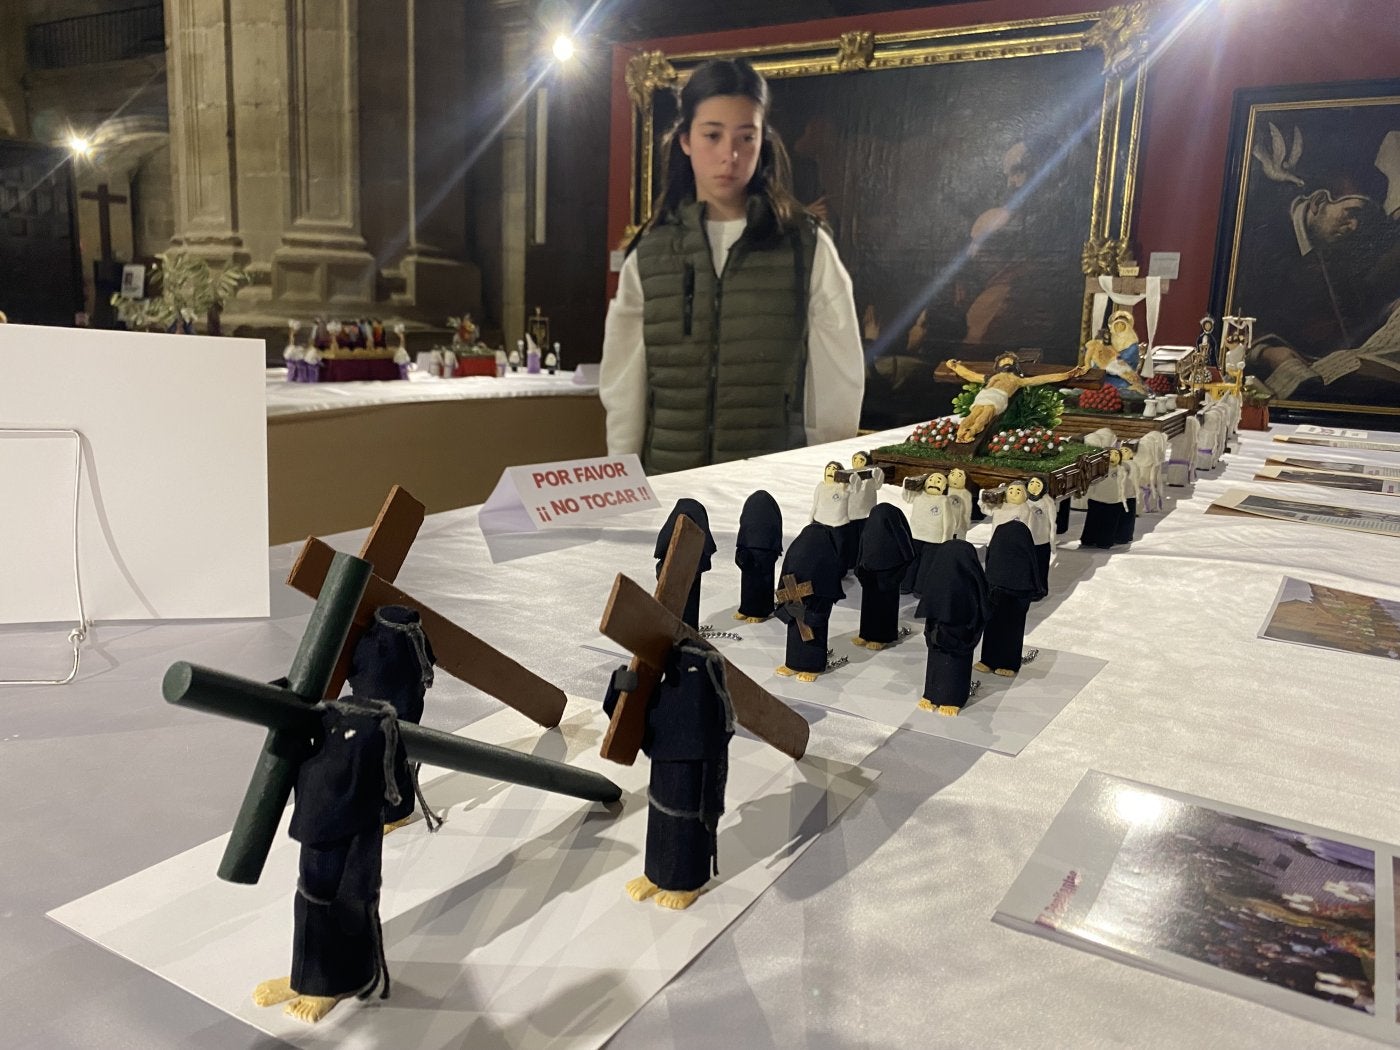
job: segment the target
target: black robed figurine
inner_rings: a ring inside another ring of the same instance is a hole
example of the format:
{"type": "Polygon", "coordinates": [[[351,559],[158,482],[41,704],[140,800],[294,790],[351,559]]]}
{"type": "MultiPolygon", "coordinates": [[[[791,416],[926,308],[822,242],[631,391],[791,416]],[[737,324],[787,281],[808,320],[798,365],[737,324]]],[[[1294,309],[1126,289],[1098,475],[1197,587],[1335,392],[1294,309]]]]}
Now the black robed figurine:
{"type": "Polygon", "coordinates": [[[999,675],[1013,678],[1021,669],[1026,617],[1030,603],[1046,596],[1047,588],[1031,532],[1023,522],[1013,519],[998,526],[987,548],[985,574],[991,597],[991,613],[984,631],[981,659],[975,667],[980,671],[990,670],[999,675]]]}
{"type": "Polygon", "coordinates": [[[901,581],[914,558],[913,541],[907,517],[897,506],[879,503],[871,511],[860,536],[856,573],[862,588],[860,625],[854,644],[874,650],[881,649],[898,639],[898,617],[901,581]]]}
{"type": "Polygon", "coordinates": [[[799,681],[810,682],[826,669],[828,652],[827,644],[829,615],[834,604],[846,596],[840,584],[845,572],[837,532],[820,523],[814,522],[807,525],[789,547],[779,576],[783,585],[777,594],[776,616],[788,625],[785,664],[776,669],[778,674],[788,676],[796,675],[799,681]]]}
{"type": "Polygon", "coordinates": [[[381,998],[387,998],[390,987],[378,915],[383,837],[388,825],[408,820],[413,811],[417,778],[398,733],[398,719],[418,723],[423,713],[425,691],[433,681],[433,656],[415,610],[389,605],[376,610],[374,620],[356,646],[349,675],[353,697],[326,703],[320,713],[321,729],[310,756],[299,765],[289,835],[301,844],[294,916],[291,975],[262,983],[253,994],[260,1006],[288,1000],[287,1013],[313,1023],[339,1001],[352,996],[367,998],[382,985],[381,998]]]}
{"type": "MultiPolygon", "coordinates": [[[[672,648],[662,680],[648,708],[641,748],[651,761],[647,835],[643,875],[628,882],[627,893],[638,902],[654,896],[659,905],[676,909],[688,908],[710,877],[718,874],[717,825],[725,807],[729,743],[735,728],[735,716],[726,685],[723,657],[714,650],[684,641],[672,648]]],[[[610,718],[622,684],[616,674],[603,704],[610,718]]]]}
{"type": "Polygon", "coordinates": [[[965,706],[971,687],[972,655],[986,625],[990,610],[987,582],[975,548],[965,540],[955,539],[943,543],[923,574],[921,598],[915,614],[925,620],[925,639],[928,650],[924,688],[919,707],[946,715],[955,715],[965,706]]]}
{"type": "Polygon", "coordinates": [[[741,512],[736,544],[735,562],[741,571],[741,589],[739,607],[733,618],[755,623],[764,621],[774,613],[774,570],[783,548],[781,511],[775,499],[766,490],[757,490],[748,497],[741,512]]]}
{"type": "Polygon", "coordinates": [[[656,571],[658,578],[671,540],[677,518],[684,515],[697,525],[705,533],[705,544],[696,574],[682,617],[683,621],[692,628],[698,629],[698,623],[702,575],[711,569],[711,558],[717,549],[709,529],[707,512],[703,505],[694,499],[684,498],[678,501],[658,534],[654,555],[657,560],[656,571]]]}
{"type": "MultiPolygon", "coordinates": [[[[357,643],[347,681],[357,702],[382,701],[390,704],[400,720],[420,725],[424,709],[425,692],[433,685],[435,657],[416,610],[402,606],[382,606],[376,610],[373,622],[357,643]]],[[[400,803],[385,808],[384,819],[387,831],[407,822],[413,813],[418,792],[416,770],[405,761],[395,766],[394,776],[400,803]]],[[[424,809],[431,830],[436,819],[424,809]]]]}

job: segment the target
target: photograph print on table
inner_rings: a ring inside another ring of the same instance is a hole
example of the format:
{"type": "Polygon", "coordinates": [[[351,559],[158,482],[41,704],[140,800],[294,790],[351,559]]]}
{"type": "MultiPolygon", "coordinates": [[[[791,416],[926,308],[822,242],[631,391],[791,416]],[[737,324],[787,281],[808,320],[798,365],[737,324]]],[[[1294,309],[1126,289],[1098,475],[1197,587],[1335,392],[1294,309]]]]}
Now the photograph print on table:
{"type": "Polygon", "coordinates": [[[1269,616],[1259,633],[1259,637],[1345,652],[1400,660],[1400,602],[1386,600],[1284,576],[1269,616]]]}
{"type": "Polygon", "coordinates": [[[1394,1014],[1393,990],[1377,983],[1376,959],[1394,952],[1392,901],[1376,899],[1376,859],[1394,851],[1375,843],[1091,771],[1082,779],[997,910],[996,922],[1382,1041],[1400,1044],[1400,1032],[1386,1020],[1394,1014]]]}
{"type": "Polygon", "coordinates": [[[1273,519],[1315,524],[1373,534],[1400,535],[1400,514],[1395,514],[1303,500],[1287,500],[1239,489],[1229,489],[1211,504],[1206,513],[1224,514],[1237,513],[1273,519]]]}

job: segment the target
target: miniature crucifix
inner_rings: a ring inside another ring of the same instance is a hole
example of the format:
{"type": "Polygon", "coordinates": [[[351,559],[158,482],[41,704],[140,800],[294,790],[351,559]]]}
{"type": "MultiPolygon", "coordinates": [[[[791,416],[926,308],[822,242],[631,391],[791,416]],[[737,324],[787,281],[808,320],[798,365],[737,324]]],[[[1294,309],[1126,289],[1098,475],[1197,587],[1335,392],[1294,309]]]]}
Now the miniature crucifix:
{"type": "MultiPolygon", "coordinates": [[[[182,662],[170,666],[162,688],[166,701],[269,727],[268,746],[248,788],[252,799],[275,766],[281,775],[272,777],[272,787],[296,785],[297,800],[289,831],[302,844],[295,904],[292,976],[261,982],[253,995],[259,1006],[286,1002],[288,1014],[310,1023],[320,1019],[341,1000],[355,994],[364,999],[382,985],[385,998],[389,988],[378,909],[381,881],[381,827],[385,806],[400,801],[391,770],[411,758],[447,768],[605,803],[617,802],[621,789],[601,775],[400,721],[390,703],[358,698],[317,703],[318,690],[350,623],[370,570],[368,563],[338,553],[289,677],[292,688],[257,682],[182,662]]],[[[247,801],[229,845],[260,840],[265,827],[274,831],[282,815],[270,790],[259,795],[263,804],[246,825],[247,801]]],[[[381,677],[421,678],[420,661],[416,657],[370,670],[381,677]]]]}
{"type": "MultiPolygon", "coordinates": [[[[364,591],[364,599],[355,613],[352,633],[324,695],[331,699],[338,691],[359,633],[371,622],[374,609],[387,605],[402,605],[417,610],[442,670],[513,707],[548,729],[558,725],[567,702],[563,691],[391,584],[402,564],[422,522],[422,506],[397,485],[392,490],[360,555],[374,567],[364,591]]],[[[335,551],[313,536],[307,540],[288,577],[287,584],[313,598],[318,597],[335,551]]]]}
{"type": "Polygon", "coordinates": [[[782,577],[783,587],[775,593],[775,597],[793,617],[803,641],[811,641],[815,635],[812,629],[803,619],[803,610],[802,599],[813,595],[813,585],[809,582],[799,583],[794,575],[790,573],[782,577]]]}

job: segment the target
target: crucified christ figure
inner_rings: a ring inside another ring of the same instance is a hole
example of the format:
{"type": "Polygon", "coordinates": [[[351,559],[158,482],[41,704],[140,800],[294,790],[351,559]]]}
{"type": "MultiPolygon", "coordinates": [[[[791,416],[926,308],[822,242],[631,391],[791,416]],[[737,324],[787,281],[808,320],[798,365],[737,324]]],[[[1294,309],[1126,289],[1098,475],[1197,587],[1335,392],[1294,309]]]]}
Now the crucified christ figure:
{"type": "Polygon", "coordinates": [[[982,390],[978,392],[967,415],[958,428],[955,441],[960,444],[975,443],[991,423],[1005,412],[1016,392],[1025,387],[1065,382],[1084,374],[1089,369],[1079,366],[1064,372],[1028,377],[1022,372],[1016,354],[1007,352],[1000,355],[993,361],[993,371],[985,376],[973,371],[954,358],[945,362],[948,369],[969,382],[984,384],[982,390]]]}

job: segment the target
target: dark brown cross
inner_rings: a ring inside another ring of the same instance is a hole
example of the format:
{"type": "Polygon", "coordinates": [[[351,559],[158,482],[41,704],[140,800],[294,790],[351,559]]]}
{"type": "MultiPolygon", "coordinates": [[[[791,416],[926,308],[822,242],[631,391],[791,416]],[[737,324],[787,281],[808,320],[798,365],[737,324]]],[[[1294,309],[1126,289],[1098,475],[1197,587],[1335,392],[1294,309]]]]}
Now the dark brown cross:
{"type": "Polygon", "coordinates": [[[813,594],[813,585],[809,582],[798,583],[794,574],[787,574],[782,577],[783,587],[775,592],[775,597],[793,617],[793,621],[796,626],[803,641],[811,641],[814,637],[814,633],[804,619],[802,599],[813,594]]]}
{"type": "MultiPolygon", "coordinates": [[[[620,695],[601,750],[602,757],[627,765],[634,763],[645,728],[646,711],[674,645],[686,639],[710,650],[714,647],[680,617],[703,549],[703,532],[685,516],[677,520],[654,597],[626,576],[618,574],[599,627],[603,634],[634,654],[630,669],[637,674],[637,687],[620,695]]],[[[726,660],[724,664],[727,686],[737,721],[771,746],[795,759],[804,755],[810,731],[807,721],[726,660]]]]}
{"type": "Polygon", "coordinates": [[[78,195],[83,199],[96,201],[98,205],[101,257],[102,262],[113,262],[110,204],[127,204],[128,197],[111,194],[107,183],[101,183],[96,192],[84,191],[78,195]]]}
{"type": "MultiPolygon", "coordinates": [[[[440,669],[502,701],[547,728],[559,725],[567,701],[563,691],[393,585],[424,518],[424,506],[399,486],[393,487],[361,551],[360,558],[374,566],[349,634],[324,695],[328,700],[339,696],[357,640],[373,620],[374,610],[385,605],[401,605],[417,610],[440,669]]],[[[291,587],[313,598],[318,598],[336,551],[312,536],[305,543],[286,581],[291,587]]]]}

